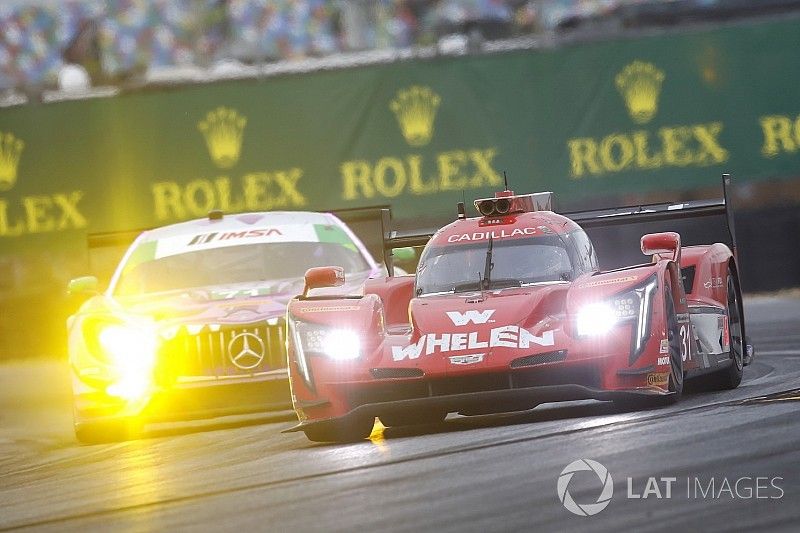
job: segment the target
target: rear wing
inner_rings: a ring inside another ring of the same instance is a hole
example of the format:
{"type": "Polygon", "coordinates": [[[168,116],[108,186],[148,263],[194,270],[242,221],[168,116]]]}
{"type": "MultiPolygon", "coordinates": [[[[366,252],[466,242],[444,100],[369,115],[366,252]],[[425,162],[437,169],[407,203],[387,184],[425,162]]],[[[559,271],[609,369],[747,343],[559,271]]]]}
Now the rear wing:
{"type": "Polygon", "coordinates": [[[733,206],[730,195],[731,179],[730,174],[722,174],[722,185],[723,197],[719,199],[690,201],[644,205],[638,206],[574,212],[562,214],[576,222],[585,229],[603,228],[640,223],[671,221],[681,219],[701,219],[714,216],[723,216],[734,254],[736,256],[736,246],[735,227],[733,213],[733,206]]]}
{"type": "Polygon", "coordinates": [[[391,213],[389,209],[381,209],[381,221],[383,237],[383,260],[387,270],[388,276],[394,276],[394,265],[393,250],[397,248],[424,246],[439,229],[424,229],[413,231],[397,231],[391,229],[391,213]]]}

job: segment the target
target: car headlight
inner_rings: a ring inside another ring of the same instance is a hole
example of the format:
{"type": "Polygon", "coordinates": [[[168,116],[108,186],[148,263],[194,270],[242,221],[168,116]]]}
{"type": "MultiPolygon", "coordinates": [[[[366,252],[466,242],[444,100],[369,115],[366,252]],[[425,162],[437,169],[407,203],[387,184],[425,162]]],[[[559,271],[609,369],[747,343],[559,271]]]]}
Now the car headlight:
{"type": "Polygon", "coordinates": [[[577,331],[579,336],[593,336],[602,335],[608,332],[617,322],[617,317],[612,307],[605,303],[596,303],[587,305],[580,310],[577,316],[577,331]]]}
{"type": "Polygon", "coordinates": [[[295,328],[296,340],[298,340],[305,355],[322,355],[334,360],[343,361],[357,359],[361,354],[361,340],[358,334],[352,330],[339,328],[331,328],[314,324],[299,322],[295,322],[295,328]]]}
{"type": "Polygon", "coordinates": [[[103,321],[88,323],[85,331],[88,345],[94,356],[108,366],[110,382],[106,387],[106,393],[128,400],[134,400],[143,397],[150,389],[152,385],[153,370],[156,364],[158,346],[157,335],[153,328],[121,322],[103,321]]]}
{"type": "Polygon", "coordinates": [[[290,319],[288,323],[289,335],[292,340],[295,356],[300,373],[307,386],[313,390],[314,386],[311,368],[309,361],[309,356],[321,356],[338,361],[356,360],[361,354],[361,338],[357,333],[351,330],[340,328],[333,328],[290,319]]]}
{"type": "Polygon", "coordinates": [[[620,323],[634,321],[635,324],[631,357],[633,361],[639,354],[650,334],[653,296],[657,286],[657,277],[653,275],[647,279],[643,285],[612,297],[605,301],[587,304],[578,312],[576,323],[578,336],[598,336],[606,334],[615,326],[620,323]]]}

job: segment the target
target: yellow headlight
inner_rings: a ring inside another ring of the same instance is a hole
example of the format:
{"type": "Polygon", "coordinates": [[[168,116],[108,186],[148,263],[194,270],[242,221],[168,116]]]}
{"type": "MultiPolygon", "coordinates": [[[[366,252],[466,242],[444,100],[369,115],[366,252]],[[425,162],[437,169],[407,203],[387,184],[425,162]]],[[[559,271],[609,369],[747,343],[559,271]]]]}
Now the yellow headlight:
{"type": "Polygon", "coordinates": [[[103,328],[98,335],[99,344],[107,355],[117,377],[113,383],[107,387],[106,392],[112,395],[131,400],[139,398],[146,394],[151,387],[153,370],[156,361],[157,341],[155,333],[136,327],[112,324],[103,328]]]}

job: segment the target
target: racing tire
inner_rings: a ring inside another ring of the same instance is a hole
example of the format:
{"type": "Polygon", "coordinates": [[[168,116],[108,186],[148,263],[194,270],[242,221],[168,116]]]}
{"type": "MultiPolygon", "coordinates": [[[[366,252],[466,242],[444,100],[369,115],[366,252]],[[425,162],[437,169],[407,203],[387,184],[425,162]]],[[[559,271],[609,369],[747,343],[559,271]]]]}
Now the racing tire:
{"type": "Polygon", "coordinates": [[[743,374],[745,342],[744,337],[744,319],[741,296],[738,280],[735,271],[729,271],[727,286],[727,299],[726,304],[728,316],[728,330],[730,354],[732,362],[729,366],[708,376],[708,390],[728,390],[737,388],[741,383],[743,374]]]}
{"type": "Polygon", "coordinates": [[[329,421],[322,423],[312,425],[303,429],[306,436],[310,441],[317,442],[327,442],[348,443],[357,442],[366,439],[371,434],[374,424],[374,418],[357,418],[357,419],[338,421],[329,421]]]}
{"type": "Polygon", "coordinates": [[[668,386],[669,390],[672,394],[664,397],[666,405],[675,403],[679,400],[683,392],[684,380],[682,345],[680,332],[680,327],[675,309],[673,296],[670,284],[666,284],[664,294],[667,328],[668,346],[670,365],[670,373],[668,386]]]}
{"type": "Polygon", "coordinates": [[[117,419],[115,420],[109,420],[89,422],[75,422],[74,429],[77,440],[82,444],[96,444],[118,442],[132,439],[137,437],[141,431],[141,425],[133,421],[124,419],[117,419]]]}
{"type": "Polygon", "coordinates": [[[435,411],[413,411],[409,412],[402,412],[379,416],[381,423],[388,427],[394,427],[437,424],[443,422],[446,417],[446,413],[435,411]]]}

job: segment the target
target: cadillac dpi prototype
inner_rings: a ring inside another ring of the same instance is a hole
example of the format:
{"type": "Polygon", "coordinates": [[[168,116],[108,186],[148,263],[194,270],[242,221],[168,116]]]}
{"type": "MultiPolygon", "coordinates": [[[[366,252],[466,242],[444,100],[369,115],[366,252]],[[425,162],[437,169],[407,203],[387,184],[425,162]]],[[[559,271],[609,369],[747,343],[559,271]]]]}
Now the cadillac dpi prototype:
{"type": "Polygon", "coordinates": [[[119,264],[105,293],[98,293],[96,277],[79,278],[70,282],[70,292],[92,295],[68,321],[69,360],[72,373],[75,433],[80,441],[89,442],[125,438],[145,420],[186,419],[291,408],[286,366],[285,339],[285,314],[288,300],[303,289],[303,273],[310,267],[334,264],[346,271],[349,284],[360,287],[369,276],[379,275],[382,267],[377,265],[359,239],[336,217],[330,214],[287,212],[249,213],[223,216],[222,212],[211,212],[209,217],[146,231],[137,237],[119,264]]]}
{"type": "MultiPolygon", "coordinates": [[[[551,211],[551,192],[517,196],[504,190],[493,197],[474,201],[480,217],[467,218],[461,203],[457,220],[434,233],[423,250],[415,276],[389,277],[367,281],[363,295],[333,297],[313,294],[315,288],[342,285],[347,275],[338,266],[308,270],[304,295],[291,300],[288,307],[288,353],[292,399],[301,423],[288,431],[303,431],[311,441],[349,441],[369,436],[376,416],[386,427],[438,422],[451,412],[472,415],[530,409],[545,402],[591,399],[617,401],[632,405],[674,402],[681,396],[685,379],[707,374],[705,383],[716,388],[737,388],[753,352],[745,342],[745,329],[735,253],[724,243],[682,247],[678,232],[651,233],[641,237],[641,250],[652,261],[607,272],[600,269],[592,241],[575,220],[551,211]]],[[[732,242],[733,226],[726,200],[693,202],[576,214],[586,224],[606,220],[614,223],[725,214],[732,242]]],[[[385,247],[424,243],[424,239],[388,236],[385,247]]]]}

